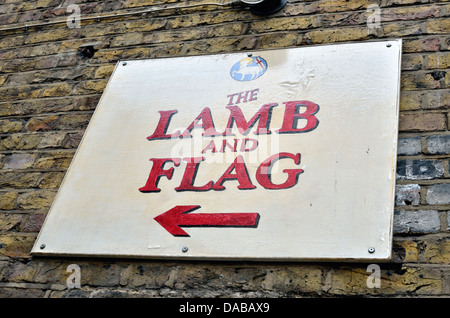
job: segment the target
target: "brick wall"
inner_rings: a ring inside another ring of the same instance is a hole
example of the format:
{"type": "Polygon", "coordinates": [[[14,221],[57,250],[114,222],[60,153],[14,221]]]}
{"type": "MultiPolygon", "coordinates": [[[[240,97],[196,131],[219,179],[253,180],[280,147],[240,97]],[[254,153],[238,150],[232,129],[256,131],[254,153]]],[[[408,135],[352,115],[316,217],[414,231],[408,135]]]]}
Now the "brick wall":
{"type": "Polygon", "coordinates": [[[262,18],[254,15],[243,5],[238,3],[231,6],[199,6],[171,9],[175,5],[197,4],[203,1],[141,0],[103,1],[75,0],[34,0],[30,1],[0,0],[0,297],[129,297],[136,296],[169,297],[212,297],[216,296],[241,297],[334,296],[450,296],[450,117],[449,80],[450,4],[443,0],[356,0],[290,1],[281,12],[262,18]],[[32,258],[29,253],[60,184],[116,62],[121,59],[152,58],[292,47],[395,38],[403,38],[400,117],[393,260],[381,265],[381,288],[368,288],[367,263],[294,263],[194,262],[53,258],[32,258]],[[79,4],[82,19],[80,28],[69,28],[65,21],[71,13],[66,11],[69,4],[79,4]],[[70,264],[78,264],[81,270],[81,288],[67,288],[66,281],[71,272],[66,270],[70,264]],[[379,28],[369,29],[366,21],[372,13],[366,9],[372,4],[380,6],[381,24],[379,28]],[[78,49],[91,46],[96,50],[92,57],[83,56],[78,49]],[[147,10],[166,6],[165,10],[151,12],[147,10]]]}

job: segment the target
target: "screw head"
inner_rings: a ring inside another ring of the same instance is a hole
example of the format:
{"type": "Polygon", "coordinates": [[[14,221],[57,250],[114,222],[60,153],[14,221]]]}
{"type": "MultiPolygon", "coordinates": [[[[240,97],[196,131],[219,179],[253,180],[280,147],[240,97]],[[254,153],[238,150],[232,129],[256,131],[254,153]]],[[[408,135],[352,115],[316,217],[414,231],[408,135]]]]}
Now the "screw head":
{"type": "Polygon", "coordinates": [[[184,253],[188,251],[188,247],[186,246],[185,245],[182,249],[183,254],[184,253]]]}
{"type": "Polygon", "coordinates": [[[375,252],[375,248],[373,247],[369,247],[368,252],[371,253],[371,254],[375,252]]]}
{"type": "Polygon", "coordinates": [[[125,66],[127,65],[127,62],[123,62],[122,65],[125,66]]]}
{"type": "Polygon", "coordinates": [[[390,43],[389,43],[385,46],[390,47],[393,45],[390,43]]]}
{"type": "Polygon", "coordinates": [[[247,53],[248,58],[249,57],[252,57],[253,53],[247,53]]]}
{"type": "Polygon", "coordinates": [[[41,244],[40,247],[40,249],[43,249],[47,246],[45,244],[41,244]]]}

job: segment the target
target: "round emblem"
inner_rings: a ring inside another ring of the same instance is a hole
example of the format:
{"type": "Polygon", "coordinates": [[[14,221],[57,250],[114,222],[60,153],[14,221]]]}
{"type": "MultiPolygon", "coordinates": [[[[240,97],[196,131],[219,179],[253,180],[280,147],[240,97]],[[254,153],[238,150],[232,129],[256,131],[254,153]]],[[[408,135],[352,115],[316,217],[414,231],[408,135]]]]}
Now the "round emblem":
{"type": "Polygon", "coordinates": [[[262,58],[258,56],[254,57],[247,57],[242,59],[232,66],[230,73],[232,78],[238,81],[250,81],[256,79],[260,77],[264,74],[267,69],[267,62],[262,58]]]}

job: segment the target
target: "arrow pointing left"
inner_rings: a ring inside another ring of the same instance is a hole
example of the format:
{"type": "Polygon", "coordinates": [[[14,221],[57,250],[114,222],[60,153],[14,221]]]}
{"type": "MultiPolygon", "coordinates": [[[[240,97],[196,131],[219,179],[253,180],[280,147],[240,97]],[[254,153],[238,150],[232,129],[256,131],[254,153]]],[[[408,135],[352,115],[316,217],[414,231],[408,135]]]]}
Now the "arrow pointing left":
{"type": "Polygon", "coordinates": [[[257,213],[203,213],[189,214],[202,206],[197,205],[190,205],[188,206],[176,206],[154,218],[155,220],[171,234],[175,236],[183,236],[187,237],[191,236],[180,227],[251,227],[255,228],[258,226],[260,215],[257,213]]]}

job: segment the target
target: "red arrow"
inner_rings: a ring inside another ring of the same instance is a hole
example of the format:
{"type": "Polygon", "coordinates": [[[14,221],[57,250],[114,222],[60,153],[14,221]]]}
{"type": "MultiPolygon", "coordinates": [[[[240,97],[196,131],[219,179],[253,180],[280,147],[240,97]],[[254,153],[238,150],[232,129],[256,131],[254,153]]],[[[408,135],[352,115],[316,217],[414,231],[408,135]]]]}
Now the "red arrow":
{"type": "Polygon", "coordinates": [[[206,213],[188,214],[200,208],[202,206],[196,205],[191,205],[189,206],[176,206],[173,208],[154,218],[155,220],[171,234],[175,236],[185,236],[189,237],[190,235],[184,231],[181,227],[252,227],[257,228],[260,217],[258,213],[206,213]]]}

